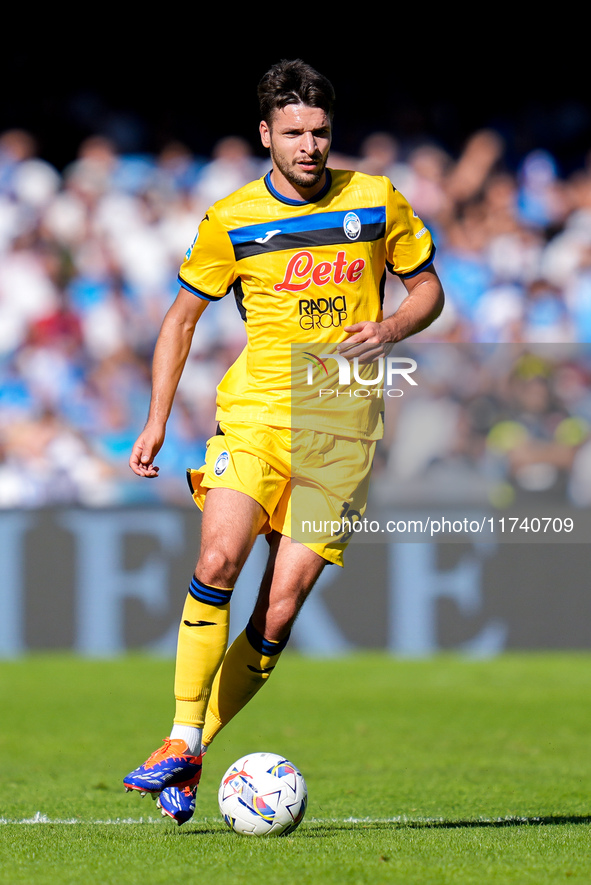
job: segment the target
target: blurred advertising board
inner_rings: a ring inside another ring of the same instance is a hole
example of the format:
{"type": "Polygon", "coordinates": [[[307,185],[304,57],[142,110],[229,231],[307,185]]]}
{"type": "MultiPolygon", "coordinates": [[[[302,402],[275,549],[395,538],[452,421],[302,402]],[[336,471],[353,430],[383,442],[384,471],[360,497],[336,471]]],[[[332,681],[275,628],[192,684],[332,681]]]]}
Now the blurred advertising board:
{"type": "MultiPolygon", "coordinates": [[[[291,647],[310,655],[335,655],[362,648],[386,649],[396,655],[423,656],[444,649],[489,656],[511,649],[591,649],[591,597],[587,583],[590,548],[584,543],[503,543],[456,535],[451,543],[430,538],[422,542],[352,543],[344,567],[327,566],[295,625],[291,647]]],[[[108,656],[139,648],[171,657],[175,652],[177,623],[195,562],[200,514],[188,508],[152,508],[99,510],[56,509],[1,512],[0,516],[0,551],[3,579],[0,589],[0,654],[6,658],[33,650],[69,649],[89,656],[108,656]]],[[[266,556],[266,541],[259,539],[235,589],[231,627],[233,636],[242,628],[250,613],[266,556]]]]}

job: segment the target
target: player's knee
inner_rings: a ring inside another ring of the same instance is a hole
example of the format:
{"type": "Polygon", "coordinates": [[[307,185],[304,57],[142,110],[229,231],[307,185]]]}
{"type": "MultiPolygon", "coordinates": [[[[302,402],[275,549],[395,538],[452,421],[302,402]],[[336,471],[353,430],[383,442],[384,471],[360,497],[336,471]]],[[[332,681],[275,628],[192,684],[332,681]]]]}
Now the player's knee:
{"type": "Polygon", "coordinates": [[[241,566],[240,561],[221,549],[211,548],[201,553],[195,571],[196,578],[207,584],[218,587],[233,587],[237,580],[241,566]]]}

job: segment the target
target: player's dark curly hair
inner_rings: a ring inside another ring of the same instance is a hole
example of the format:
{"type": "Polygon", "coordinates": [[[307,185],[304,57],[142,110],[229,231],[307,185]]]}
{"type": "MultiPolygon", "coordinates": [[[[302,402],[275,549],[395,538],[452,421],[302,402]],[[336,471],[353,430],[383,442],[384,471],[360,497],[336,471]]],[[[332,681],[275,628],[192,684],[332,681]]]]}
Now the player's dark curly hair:
{"type": "Polygon", "coordinates": [[[270,68],[258,84],[258,94],[261,117],[269,126],[274,110],[282,108],[289,104],[302,104],[323,109],[332,118],[335,96],[333,87],[328,79],[300,59],[294,60],[282,60],[270,68]]]}

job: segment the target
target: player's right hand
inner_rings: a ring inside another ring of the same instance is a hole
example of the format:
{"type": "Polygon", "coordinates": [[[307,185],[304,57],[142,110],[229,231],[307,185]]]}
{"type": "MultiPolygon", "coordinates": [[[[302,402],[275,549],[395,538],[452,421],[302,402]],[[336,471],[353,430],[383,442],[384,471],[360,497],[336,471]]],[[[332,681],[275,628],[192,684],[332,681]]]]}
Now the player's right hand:
{"type": "Polygon", "coordinates": [[[154,463],[154,460],[164,441],[164,430],[153,430],[146,427],[135,443],[132,450],[129,463],[130,467],[138,476],[150,478],[158,477],[159,469],[154,463]]]}

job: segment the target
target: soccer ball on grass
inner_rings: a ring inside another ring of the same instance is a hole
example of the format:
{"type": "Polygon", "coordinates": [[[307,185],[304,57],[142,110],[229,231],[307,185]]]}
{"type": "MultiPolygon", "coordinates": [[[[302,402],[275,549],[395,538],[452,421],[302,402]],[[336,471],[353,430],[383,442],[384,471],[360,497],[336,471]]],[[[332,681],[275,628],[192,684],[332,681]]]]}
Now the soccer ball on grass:
{"type": "Polygon", "coordinates": [[[241,757],[224,774],[220,786],[218,796],[220,810],[227,825],[240,835],[287,835],[296,829],[304,817],[307,805],[307,789],[305,781],[299,770],[284,757],[273,753],[259,752],[241,757]]]}

